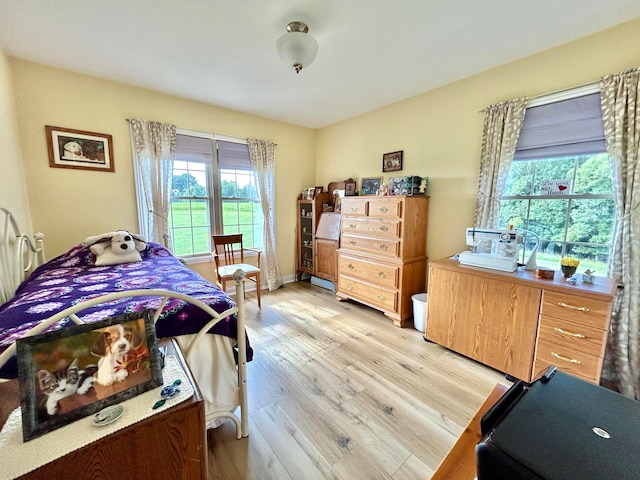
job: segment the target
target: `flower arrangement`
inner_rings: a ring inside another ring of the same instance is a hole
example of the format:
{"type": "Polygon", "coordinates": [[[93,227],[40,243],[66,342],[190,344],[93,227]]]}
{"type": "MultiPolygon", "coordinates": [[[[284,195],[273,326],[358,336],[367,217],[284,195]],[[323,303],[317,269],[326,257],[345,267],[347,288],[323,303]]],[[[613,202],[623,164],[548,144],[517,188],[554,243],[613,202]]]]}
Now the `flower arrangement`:
{"type": "Polygon", "coordinates": [[[561,259],[561,265],[563,266],[574,267],[578,267],[581,261],[577,259],[572,257],[565,257],[561,259]]]}

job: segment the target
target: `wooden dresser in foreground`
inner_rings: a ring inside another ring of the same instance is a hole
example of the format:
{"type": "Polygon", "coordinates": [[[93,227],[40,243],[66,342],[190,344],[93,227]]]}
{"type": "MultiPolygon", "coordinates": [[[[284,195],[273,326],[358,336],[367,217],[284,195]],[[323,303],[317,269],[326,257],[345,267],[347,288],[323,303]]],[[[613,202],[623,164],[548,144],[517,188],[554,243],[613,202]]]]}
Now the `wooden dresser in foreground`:
{"type": "Polygon", "coordinates": [[[363,196],[359,197],[347,197],[342,199],[341,239],[338,254],[338,285],[336,293],[338,300],[352,299],[383,311],[398,327],[411,325],[412,307],[411,295],[425,291],[426,271],[426,243],[428,196],[363,196]]]}
{"type": "MultiPolygon", "coordinates": [[[[175,341],[162,339],[158,345],[167,345],[167,354],[176,356],[195,392],[192,397],[170,408],[102,438],[20,477],[20,480],[35,479],[140,479],[147,478],[181,480],[207,479],[207,449],[203,399],[175,341]]],[[[4,425],[9,414],[20,405],[18,379],[0,384],[0,426],[4,425]]],[[[85,418],[78,421],[89,421],[85,418]]]]}
{"type": "Polygon", "coordinates": [[[570,285],[558,271],[553,279],[538,279],[530,272],[520,269],[515,272],[504,272],[462,265],[450,259],[429,262],[429,290],[425,338],[524,381],[529,381],[553,363],[561,370],[593,383],[599,383],[614,297],[617,285],[613,279],[597,276],[595,284],[570,285]]]}

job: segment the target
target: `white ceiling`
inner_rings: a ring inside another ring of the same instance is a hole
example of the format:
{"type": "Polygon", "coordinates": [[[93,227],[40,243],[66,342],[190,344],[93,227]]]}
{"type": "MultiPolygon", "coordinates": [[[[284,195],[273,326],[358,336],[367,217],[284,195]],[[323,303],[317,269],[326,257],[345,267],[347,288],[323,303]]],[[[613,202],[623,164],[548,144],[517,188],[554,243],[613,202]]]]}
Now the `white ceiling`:
{"type": "Polygon", "coordinates": [[[640,0],[211,0],[0,0],[0,46],[8,55],[158,91],[311,128],[319,128],[383,106],[635,18],[640,17],[640,0]],[[293,20],[305,21],[320,47],[315,62],[298,75],[280,62],[275,51],[275,40],[285,32],[286,25],[293,20]]]}

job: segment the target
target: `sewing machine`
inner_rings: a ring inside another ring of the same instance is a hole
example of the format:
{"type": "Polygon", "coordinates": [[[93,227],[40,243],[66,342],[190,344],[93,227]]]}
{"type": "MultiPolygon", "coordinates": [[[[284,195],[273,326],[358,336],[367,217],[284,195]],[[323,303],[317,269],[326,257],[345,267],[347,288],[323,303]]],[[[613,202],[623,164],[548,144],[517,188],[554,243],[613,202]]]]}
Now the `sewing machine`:
{"type": "MultiPolygon", "coordinates": [[[[458,261],[462,264],[510,272],[516,271],[518,265],[518,257],[519,245],[523,243],[524,237],[521,232],[514,229],[498,229],[466,228],[466,244],[472,247],[470,251],[465,251],[459,254],[458,261]]],[[[535,237],[537,242],[527,262],[526,270],[535,269],[535,255],[539,241],[536,235],[531,232],[527,232],[535,237]]]]}

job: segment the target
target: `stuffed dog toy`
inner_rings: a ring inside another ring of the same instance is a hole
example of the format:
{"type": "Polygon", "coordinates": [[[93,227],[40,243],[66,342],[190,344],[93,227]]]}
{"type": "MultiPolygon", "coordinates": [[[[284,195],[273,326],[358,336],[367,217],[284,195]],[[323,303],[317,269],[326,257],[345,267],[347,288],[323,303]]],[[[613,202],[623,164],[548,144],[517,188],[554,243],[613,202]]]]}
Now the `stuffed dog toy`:
{"type": "Polygon", "coordinates": [[[147,246],[146,242],[141,236],[132,234],[127,231],[114,231],[85,239],[83,243],[89,247],[91,252],[96,256],[95,266],[113,265],[141,261],[140,252],[145,250],[147,246]]]}
{"type": "Polygon", "coordinates": [[[95,380],[99,385],[108,386],[125,379],[128,375],[128,370],[123,368],[128,352],[138,347],[142,344],[142,336],[133,328],[127,325],[117,324],[102,330],[100,335],[95,341],[91,349],[91,353],[97,356],[101,357],[98,363],[98,369],[95,380]]]}

